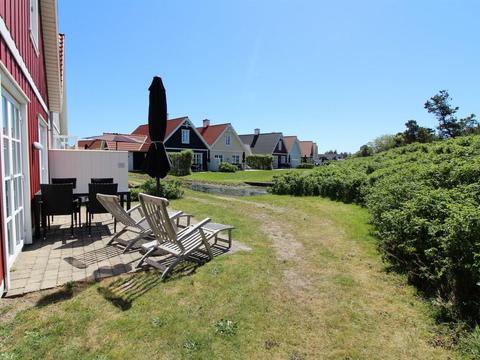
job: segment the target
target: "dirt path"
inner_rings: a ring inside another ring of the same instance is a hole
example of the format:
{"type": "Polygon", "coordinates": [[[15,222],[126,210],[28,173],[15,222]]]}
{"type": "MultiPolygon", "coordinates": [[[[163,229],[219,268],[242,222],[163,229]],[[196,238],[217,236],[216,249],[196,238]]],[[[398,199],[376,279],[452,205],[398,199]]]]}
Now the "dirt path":
{"type": "MultiPolygon", "coordinates": [[[[420,300],[415,297],[411,288],[395,275],[389,275],[384,272],[384,264],[355,239],[355,234],[351,234],[334,222],[330,213],[323,213],[323,205],[313,202],[306,206],[298,206],[301,199],[292,198],[289,202],[267,204],[253,200],[210,195],[208,199],[193,196],[192,200],[211,204],[214,200],[216,206],[228,207],[234,202],[245,208],[245,215],[261,222],[261,229],[268,237],[273,247],[283,275],[283,284],[275,284],[273,296],[280,312],[292,312],[292,319],[297,325],[286,324],[291,332],[301,339],[305,347],[305,356],[309,358],[364,358],[364,349],[377,349],[379,359],[403,358],[438,359],[451,359],[453,354],[430,344],[434,336],[430,319],[421,313],[425,311],[420,300]]],[[[332,210],[339,206],[332,203],[332,210]]]]}

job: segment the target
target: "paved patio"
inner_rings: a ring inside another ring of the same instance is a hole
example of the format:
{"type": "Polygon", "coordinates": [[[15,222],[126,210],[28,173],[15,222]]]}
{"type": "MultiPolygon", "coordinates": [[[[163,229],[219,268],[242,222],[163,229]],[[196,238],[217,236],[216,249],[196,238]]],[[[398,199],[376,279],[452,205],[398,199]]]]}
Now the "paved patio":
{"type": "MultiPolygon", "coordinates": [[[[113,223],[111,215],[107,214],[96,215],[92,224],[92,236],[88,237],[88,231],[84,226],[74,229],[74,236],[70,237],[70,216],[57,216],[52,224],[46,240],[34,240],[33,245],[26,245],[14,264],[9,289],[6,296],[9,297],[22,295],[31,292],[56,287],[72,281],[96,280],[136,270],[135,265],[142,255],[137,251],[133,251],[123,254],[120,247],[106,245],[113,234],[113,223]]],[[[216,249],[216,256],[225,252],[229,249],[216,249]]],[[[125,234],[125,239],[134,235],[125,234]]],[[[82,214],[82,219],[85,219],[85,214],[82,214]]]]}

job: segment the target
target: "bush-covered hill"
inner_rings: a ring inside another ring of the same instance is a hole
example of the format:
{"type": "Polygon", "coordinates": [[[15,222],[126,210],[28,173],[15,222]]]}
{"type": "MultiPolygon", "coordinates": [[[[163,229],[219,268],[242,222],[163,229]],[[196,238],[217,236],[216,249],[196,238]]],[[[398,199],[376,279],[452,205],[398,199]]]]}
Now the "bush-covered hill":
{"type": "Polygon", "coordinates": [[[384,257],[398,270],[406,273],[409,279],[427,294],[440,300],[449,316],[466,318],[476,321],[480,318],[480,136],[469,136],[426,144],[413,144],[365,158],[353,158],[321,167],[308,174],[288,173],[274,177],[272,192],[278,194],[307,195],[318,195],[341,201],[358,203],[368,208],[379,239],[379,247],[384,257]]]}

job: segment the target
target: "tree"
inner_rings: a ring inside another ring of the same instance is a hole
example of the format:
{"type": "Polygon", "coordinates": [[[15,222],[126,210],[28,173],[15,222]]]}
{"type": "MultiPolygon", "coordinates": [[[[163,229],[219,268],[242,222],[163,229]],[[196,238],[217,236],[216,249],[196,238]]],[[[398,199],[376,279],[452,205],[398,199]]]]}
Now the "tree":
{"type": "Polygon", "coordinates": [[[359,152],[358,153],[357,152],[358,156],[364,157],[371,156],[373,153],[372,149],[367,145],[362,145],[360,148],[359,152]]]}
{"type": "Polygon", "coordinates": [[[403,134],[404,134],[404,139],[407,144],[415,142],[418,140],[418,132],[420,128],[419,124],[414,120],[410,120],[405,123],[406,129],[403,134]]]}
{"type": "Polygon", "coordinates": [[[425,109],[436,117],[439,123],[438,128],[440,138],[447,138],[460,136],[468,133],[477,126],[474,113],[462,119],[458,119],[455,115],[459,109],[459,107],[454,107],[450,104],[451,98],[447,90],[441,90],[439,93],[430,98],[424,105],[425,109]]]}
{"type": "Polygon", "coordinates": [[[424,143],[431,142],[435,139],[434,130],[432,129],[419,126],[415,120],[410,120],[405,123],[406,129],[403,133],[404,143],[409,144],[415,142],[419,142],[424,143]]]}

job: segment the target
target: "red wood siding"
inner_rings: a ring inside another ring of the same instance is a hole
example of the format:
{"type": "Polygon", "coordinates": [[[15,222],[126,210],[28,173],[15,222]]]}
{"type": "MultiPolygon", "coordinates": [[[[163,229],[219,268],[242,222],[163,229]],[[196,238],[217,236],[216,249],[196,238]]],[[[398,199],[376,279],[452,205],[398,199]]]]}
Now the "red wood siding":
{"type": "MultiPolygon", "coordinates": [[[[39,20],[38,56],[31,39],[29,27],[30,22],[29,15],[29,0],[0,0],[0,16],[4,21],[27,67],[34,82],[44,101],[48,104],[45,66],[43,50],[42,37],[41,21],[39,20]]],[[[34,92],[22,70],[15,60],[3,37],[0,37],[0,61],[3,63],[30,100],[27,110],[28,116],[28,138],[30,154],[30,188],[32,196],[40,189],[39,166],[39,155],[38,151],[32,151],[32,145],[34,141],[38,141],[38,116],[40,116],[46,121],[48,121],[48,116],[34,92]]]]}

